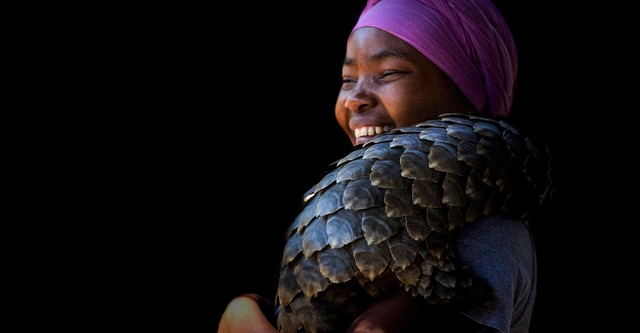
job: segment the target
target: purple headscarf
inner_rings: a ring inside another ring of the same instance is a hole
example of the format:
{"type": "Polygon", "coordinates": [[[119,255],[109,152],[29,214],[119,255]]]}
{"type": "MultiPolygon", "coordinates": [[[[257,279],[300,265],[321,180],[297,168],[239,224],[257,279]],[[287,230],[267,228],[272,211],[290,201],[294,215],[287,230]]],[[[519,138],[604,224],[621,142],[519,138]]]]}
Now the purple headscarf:
{"type": "Polygon", "coordinates": [[[518,66],[516,49],[512,34],[500,12],[490,0],[369,0],[353,30],[363,27],[375,27],[390,33],[409,43],[428,58],[449,76],[479,111],[493,115],[507,116],[511,108],[512,104],[518,66]]]}

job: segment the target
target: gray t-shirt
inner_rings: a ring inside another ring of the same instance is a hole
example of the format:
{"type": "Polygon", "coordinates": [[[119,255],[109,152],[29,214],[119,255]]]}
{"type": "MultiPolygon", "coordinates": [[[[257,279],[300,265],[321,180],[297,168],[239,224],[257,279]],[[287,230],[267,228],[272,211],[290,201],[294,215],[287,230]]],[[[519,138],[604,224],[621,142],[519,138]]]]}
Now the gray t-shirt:
{"type": "Polygon", "coordinates": [[[470,309],[461,312],[474,321],[493,328],[502,333],[528,333],[536,296],[537,268],[535,244],[530,229],[525,222],[508,218],[495,214],[480,219],[465,226],[457,238],[456,244],[459,255],[463,262],[471,265],[472,272],[486,282],[491,290],[489,299],[484,303],[470,309]]]}

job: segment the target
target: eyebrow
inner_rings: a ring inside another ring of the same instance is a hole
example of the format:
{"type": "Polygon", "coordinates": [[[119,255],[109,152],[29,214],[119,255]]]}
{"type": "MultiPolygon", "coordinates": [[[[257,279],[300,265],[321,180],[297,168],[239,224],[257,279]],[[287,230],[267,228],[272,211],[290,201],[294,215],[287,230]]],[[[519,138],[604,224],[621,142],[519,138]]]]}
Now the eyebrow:
{"type": "MultiPolygon", "coordinates": [[[[376,53],[368,58],[372,61],[379,61],[386,58],[391,58],[408,59],[409,55],[405,52],[399,50],[393,49],[386,49],[376,53]]],[[[347,65],[347,66],[355,64],[354,58],[345,58],[343,65],[347,65]]]]}

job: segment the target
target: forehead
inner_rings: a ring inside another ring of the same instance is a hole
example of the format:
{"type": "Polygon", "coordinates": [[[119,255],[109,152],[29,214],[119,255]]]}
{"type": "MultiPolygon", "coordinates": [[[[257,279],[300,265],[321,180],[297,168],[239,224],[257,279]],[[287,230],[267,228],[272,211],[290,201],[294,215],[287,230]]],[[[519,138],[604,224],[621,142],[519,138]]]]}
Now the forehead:
{"type": "Polygon", "coordinates": [[[354,31],[350,37],[347,44],[347,50],[346,55],[347,59],[352,59],[359,58],[363,56],[368,57],[373,57],[384,54],[391,56],[403,57],[409,59],[423,60],[427,58],[408,43],[396,36],[392,34],[374,27],[364,27],[354,31]]]}

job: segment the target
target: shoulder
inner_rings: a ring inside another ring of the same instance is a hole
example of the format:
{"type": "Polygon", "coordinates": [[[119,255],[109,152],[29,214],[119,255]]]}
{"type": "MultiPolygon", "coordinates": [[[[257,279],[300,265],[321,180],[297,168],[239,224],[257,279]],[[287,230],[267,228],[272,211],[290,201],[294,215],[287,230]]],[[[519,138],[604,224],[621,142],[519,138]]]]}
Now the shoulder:
{"type": "Polygon", "coordinates": [[[463,227],[458,236],[456,243],[457,249],[462,255],[471,250],[476,253],[479,251],[484,254],[489,255],[500,255],[500,253],[513,253],[529,257],[535,252],[533,236],[529,227],[525,221],[508,217],[501,214],[491,214],[469,223],[463,227]]]}
{"type": "Polygon", "coordinates": [[[463,227],[456,241],[456,246],[460,259],[465,263],[470,265],[472,274],[486,282],[490,289],[490,297],[486,302],[464,312],[469,317],[473,320],[488,326],[497,328],[502,332],[509,332],[509,327],[528,327],[536,294],[536,252],[533,237],[528,225],[525,221],[506,217],[498,214],[494,214],[482,218],[463,227]]]}
{"type": "MultiPolygon", "coordinates": [[[[456,240],[456,249],[461,260],[472,267],[472,272],[486,280],[505,279],[521,279],[520,283],[531,283],[535,274],[536,254],[534,239],[528,224],[524,221],[507,217],[499,214],[492,214],[470,223],[462,228],[456,240]]],[[[509,280],[509,284],[516,283],[509,280]]],[[[504,280],[501,284],[508,283],[504,280]]]]}

